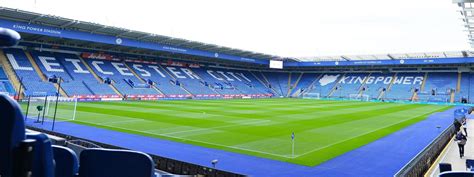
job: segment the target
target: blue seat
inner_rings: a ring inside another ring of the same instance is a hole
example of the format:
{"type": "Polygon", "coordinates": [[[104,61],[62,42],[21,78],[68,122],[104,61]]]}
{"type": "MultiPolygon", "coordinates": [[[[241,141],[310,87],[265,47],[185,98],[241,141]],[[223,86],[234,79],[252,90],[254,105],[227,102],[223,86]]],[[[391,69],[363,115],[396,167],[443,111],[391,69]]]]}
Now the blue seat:
{"type": "Polygon", "coordinates": [[[82,177],[154,177],[154,164],[150,156],[144,153],[126,150],[97,149],[87,149],[82,151],[80,155],[80,159],[79,176],[82,177]]]}
{"type": "Polygon", "coordinates": [[[52,158],[51,142],[47,136],[43,134],[25,134],[25,130],[24,117],[18,104],[15,100],[5,95],[0,95],[0,108],[2,112],[0,127],[0,176],[5,177],[17,176],[32,171],[32,177],[54,177],[54,162],[52,158]],[[29,148],[25,148],[27,143],[29,148]]]}
{"type": "Polygon", "coordinates": [[[448,172],[444,172],[439,175],[439,177],[474,177],[474,172],[457,171],[450,171],[448,172]]]}
{"type": "Polygon", "coordinates": [[[53,153],[55,164],[55,173],[56,177],[73,177],[77,175],[79,166],[78,163],[78,159],[75,152],[68,148],[60,146],[53,145],[53,153]]]}
{"type": "Polygon", "coordinates": [[[39,133],[27,133],[26,136],[27,139],[32,139],[36,140],[33,150],[34,152],[33,162],[32,177],[54,177],[54,167],[55,167],[54,163],[52,145],[51,141],[45,134],[39,133]]]}
{"type": "Polygon", "coordinates": [[[18,104],[12,99],[8,96],[4,95],[0,95],[0,107],[2,114],[0,122],[0,176],[4,176],[8,177],[13,175],[13,152],[20,144],[25,138],[25,127],[22,113],[20,108],[18,104]]]}

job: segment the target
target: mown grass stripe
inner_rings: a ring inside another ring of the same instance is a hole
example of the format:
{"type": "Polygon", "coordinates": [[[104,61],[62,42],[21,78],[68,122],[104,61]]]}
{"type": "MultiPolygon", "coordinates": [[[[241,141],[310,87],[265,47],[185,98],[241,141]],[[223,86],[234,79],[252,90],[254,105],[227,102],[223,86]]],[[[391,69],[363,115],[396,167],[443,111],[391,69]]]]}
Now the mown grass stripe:
{"type": "MultiPolygon", "coordinates": [[[[450,106],[383,103],[348,101],[318,100],[284,99],[242,99],[240,100],[188,100],[166,101],[140,101],[79,103],[75,122],[77,123],[137,134],[176,141],[252,155],[304,165],[315,165],[370,142],[421,120],[434,111],[446,109],[450,106]],[[294,158],[289,157],[291,143],[289,139],[290,132],[296,132],[299,146],[298,157],[294,158]],[[405,114],[416,117],[410,120],[405,114]],[[346,140],[340,143],[334,140],[346,140]]],[[[61,118],[67,119],[72,113],[71,105],[60,105],[58,112],[61,118]]]]}

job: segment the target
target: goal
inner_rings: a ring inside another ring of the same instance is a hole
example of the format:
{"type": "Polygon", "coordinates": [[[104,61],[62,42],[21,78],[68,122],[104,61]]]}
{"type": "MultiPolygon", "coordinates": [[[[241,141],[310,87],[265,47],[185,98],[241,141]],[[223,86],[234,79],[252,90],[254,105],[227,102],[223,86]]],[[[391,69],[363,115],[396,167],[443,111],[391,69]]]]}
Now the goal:
{"type": "Polygon", "coordinates": [[[54,119],[57,121],[68,121],[75,120],[76,116],[77,104],[77,99],[75,98],[62,97],[50,96],[44,97],[30,97],[23,101],[22,105],[26,118],[29,119],[35,120],[35,122],[50,121],[54,119]]]}
{"type": "Polygon", "coordinates": [[[303,99],[320,99],[320,93],[303,93],[302,96],[303,99]]]}
{"type": "Polygon", "coordinates": [[[369,101],[369,97],[370,99],[369,95],[363,94],[350,94],[349,97],[350,100],[354,100],[365,101],[369,101]]]}

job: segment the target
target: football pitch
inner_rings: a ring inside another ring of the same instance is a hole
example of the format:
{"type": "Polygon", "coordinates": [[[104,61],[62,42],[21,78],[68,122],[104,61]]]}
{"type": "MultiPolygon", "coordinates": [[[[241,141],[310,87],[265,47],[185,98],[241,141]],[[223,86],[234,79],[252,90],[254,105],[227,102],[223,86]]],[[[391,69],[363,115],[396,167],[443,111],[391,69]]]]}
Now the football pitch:
{"type": "MultiPolygon", "coordinates": [[[[198,100],[150,101],[94,102],[78,102],[76,116],[72,122],[119,131],[164,139],[261,157],[309,166],[313,166],[369,143],[424,119],[432,113],[446,110],[452,106],[440,105],[406,104],[375,102],[343,101],[291,99],[235,99],[231,100],[198,100]],[[291,136],[294,131],[295,136],[294,143],[294,153],[292,153],[292,141],[291,136]]],[[[58,107],[58,117],[64,120],[71,120],[72,106],[67,103],[60,103],[58,107]]]]}

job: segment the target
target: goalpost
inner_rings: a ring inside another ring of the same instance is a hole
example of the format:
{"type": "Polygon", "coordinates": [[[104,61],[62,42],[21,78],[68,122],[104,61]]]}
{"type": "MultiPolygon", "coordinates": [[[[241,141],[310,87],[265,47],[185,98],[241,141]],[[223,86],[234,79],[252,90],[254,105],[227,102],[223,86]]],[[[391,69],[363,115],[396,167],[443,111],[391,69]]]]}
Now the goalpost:
{"type": "Polygon", "coordinates": [[[306,99],[320,99],[320,93],[303,93],[301,98],[306,99]]]}
{"type": "Polygon", "coordinates": [[[47,96],[45,97],[31,97],[27,98],[26,103],[23,107],[25,114],[28,119],[32,119],[36,122],[51,121],[54,119],[57,121],[68,121],[75,120],[76,116],[77,108],[77,98],[60,97],[52,96],[47,96]]]}
{"type": "Polygon", "coordinates": [[[349,97],[350,100],[354,100],[365,101],[369,101],[370,98],[369,95],[363,94],[350,94],[349,97]]]}

